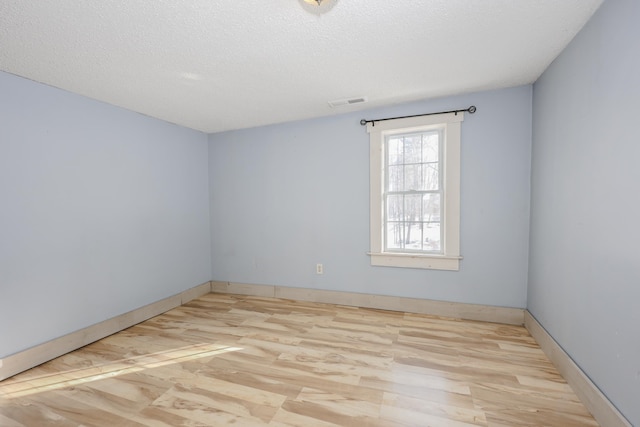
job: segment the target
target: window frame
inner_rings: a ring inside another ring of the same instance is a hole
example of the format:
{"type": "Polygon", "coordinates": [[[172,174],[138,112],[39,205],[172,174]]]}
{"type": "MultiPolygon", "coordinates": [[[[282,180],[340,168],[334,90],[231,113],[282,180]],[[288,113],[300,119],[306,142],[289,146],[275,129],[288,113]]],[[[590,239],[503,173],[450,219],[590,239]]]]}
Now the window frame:
{"type": "Polygon", "coordinates": [[[371,265],[380,266],[431,269],[459,271],[461,258],[460,251],[460,155],[461,123],[464,119],[464,112],[458,112],[403,118],[367,123],[367,131],[370,136],[370,251],[371,265]],[[442,128],[443,138],[441,146],[441,162],[440,166],[443,170],[442,186],[444,201],[443,217],[441,219],[443,228],[442,253],[423,253],[412,251],[403,252],[395,251],[384,251],[384,201],[383,194],[385,187],[385,141],[387,136],[415,132],[429,131],[442,128]]]}

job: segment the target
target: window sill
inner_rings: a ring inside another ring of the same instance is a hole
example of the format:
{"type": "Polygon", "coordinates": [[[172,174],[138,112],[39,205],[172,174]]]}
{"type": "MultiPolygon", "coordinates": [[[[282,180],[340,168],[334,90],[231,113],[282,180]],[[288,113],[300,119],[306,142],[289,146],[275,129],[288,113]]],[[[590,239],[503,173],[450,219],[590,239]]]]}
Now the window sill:
{"type": "Polygon", "coordinates": [[[371,258],[371,265],[376,266],[398,267],[405,268],[431,269],[455,271],[459,271],[459,263],[462,258],[461,256],[427,255],[417,254],[386,253],[368,253],[371,258]]]}

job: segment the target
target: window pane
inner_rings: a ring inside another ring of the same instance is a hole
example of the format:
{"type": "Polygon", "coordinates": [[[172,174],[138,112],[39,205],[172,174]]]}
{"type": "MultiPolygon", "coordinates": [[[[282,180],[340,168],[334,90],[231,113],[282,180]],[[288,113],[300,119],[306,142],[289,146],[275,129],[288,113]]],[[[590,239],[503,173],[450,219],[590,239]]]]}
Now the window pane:
{"type": "Polygon", "coordinates": [[[389,191],[405,191],[404,182],[404,166],[400,165],[400,166],[388,166],[387,189],[389,191]]]}
{"type": "Polygon", "coordinates": [[[440,184],[439,175],[439,169],[437,163],[429,163],[424,165],[424,190],[429,190],[434,191],[439,189],[439,182],[440,184]]]}
{"type": "Polygon", "coordinates": [[[423,134],[423,144],[422,161],[426,163],[427,162],[439,162],[439,132],[427,132],[423,134]]]}
{"type": "Polygon", "coordinates": [[[441,198],[440,194],[424,194],[422,201],[423,205],[422,210],[422,221],[429,222],[441,222],[441,198]]]}
{"type": "Polygon", "coordinates": [[[387,221],[402,221],[404,216],[403,209],[403,195],[388,195],[386,201],[386,217],[387,221]]]}
{"type": "Polygon", "coordinates": [[[404,162],[403,149],[403,137],[389,137],[387,140],[387,152],[388,164],[391,165],[401,164],[404,162]]]}
{"type": "Polygon", "coordinates": [[[426,164],[406,165],[404,168],[404,187],[396,189],[399,191],[437,191],[439,188],[439,172],[437,163],[432,163],[430,164],[426,164]]]}
{"type": "Polygon", "coordinates": [[[423,235],[422,233],[423,223],[411,223],[407,224],[405,238],[405,248],[410,250],[419,251],[423,250],[422,245],[423,235]]]}
{"type": "Polygon", "coordinates": [[[385,241],[386,245],[386,249],[404,249],[404,236],[405,232],[404,223],[400,222],[388,222],[386,226],[386,236],[385,241]]]}
{"type": "Polygon", "coordinates": [[[423,177],[423,165],[419,164],[413,165],[406,165],[404,169],[404,178],[405,182],[404,191],[417,191],[424,190],[425,183],[423,177]]]}
{"type": "Polygon", "coordinates": [[[421,163],[422,159],[422,134],[416,134],[412,135],[404,135],[404,164],[414,164],[421,163]]]}
{"type": "Polygon", "coordinates": [[[425,223],[424,228],[424,250],[429,251],[442,252],[441,243],[441,236],[440,223],[425,223]]]}
{"type": "Polygon", "coordinates": [[[420,221],[422,216],[422,201],[423,195],[419,194],[407,194],[404,198],[404,221],[420,221]]]}

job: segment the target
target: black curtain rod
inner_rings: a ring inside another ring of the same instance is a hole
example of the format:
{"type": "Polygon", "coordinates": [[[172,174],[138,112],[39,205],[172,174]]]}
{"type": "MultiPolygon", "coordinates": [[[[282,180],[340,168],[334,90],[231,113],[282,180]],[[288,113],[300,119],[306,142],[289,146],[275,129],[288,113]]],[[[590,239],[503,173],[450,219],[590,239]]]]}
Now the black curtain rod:
{"type": "Polygon", "coordinates": [[[375,127],[375,122],[382,121],[408,118],[426,116],[440,114],[455,113],[464,112],[468,112],[472,114],[476,112],[476,106],[470,106],[469,108],[465,109],[454,110],[448,111],[429,113],[421,114],[406,116],[386,118],[380,119],[371,120],[361,119],[360,124],[364,126],[368,123],[372,123],[375,127]]]}

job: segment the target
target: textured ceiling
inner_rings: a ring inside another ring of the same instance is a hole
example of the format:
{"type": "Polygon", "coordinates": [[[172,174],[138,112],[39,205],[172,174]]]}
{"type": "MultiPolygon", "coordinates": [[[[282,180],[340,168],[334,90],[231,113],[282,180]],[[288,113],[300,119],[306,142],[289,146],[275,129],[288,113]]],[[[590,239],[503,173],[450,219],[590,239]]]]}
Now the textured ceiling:
{"type": "Polygon", "coordinates": [[[208,133],[335,114],[425,98],[532,83],[569,42],[603,1],[597,0],[330,0],[318,8],[296,0],[0,0],[0,66],[1,70],[208,133]],[[330,107],[328,101],[367,96],[369,103],[330,107]]]}

